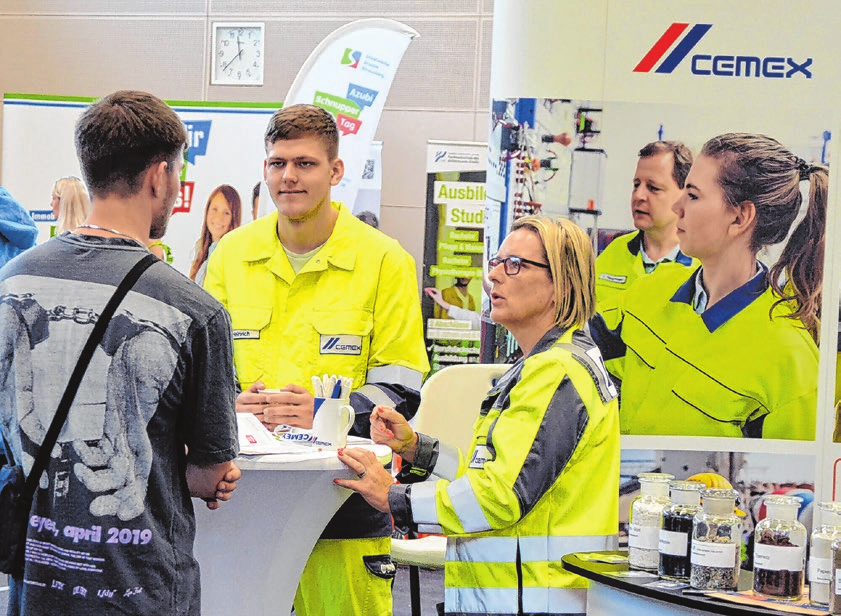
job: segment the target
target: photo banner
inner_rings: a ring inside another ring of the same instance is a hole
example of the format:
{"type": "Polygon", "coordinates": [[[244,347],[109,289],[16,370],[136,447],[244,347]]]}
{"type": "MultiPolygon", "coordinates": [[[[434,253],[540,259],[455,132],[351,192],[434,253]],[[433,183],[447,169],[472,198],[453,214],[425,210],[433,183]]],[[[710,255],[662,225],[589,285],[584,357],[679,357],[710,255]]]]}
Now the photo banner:
{"type": "Polygon", "coordinates": [[[419,35],[415,30],[399,22],[387,19],[371,18],[352,22],[339,28],[327,36],[313,51],[301,68],[287,94],[284,105],[305,103],[320,106],[334,115],[341,135],[339,153],[345,164],[344,178],[333,190],[333,198],[348,203],[354,203],[364,172],[365,162],[381,116],[389,90],[401,60],[410,42],[419,35]]]}
{"type": "MultiPolygon", "coordinates": [[[[182,174],[181,190],[163,242],[172,249],[173,266],[183,273],[189,274],[195,245],[200,236],[208,197],[217,186],[224,184],[232,185],[241,199],[241,225],[252,222],[252,196],[255,185],[259,186],[260,195],[258,216],[275,210],[262,178],[265,155],[263,136],[269,119],[281,103],[231,103],[168,101],[170,105],[186,125],[189,140],[188,159],[182,174]]],[[[74,127],[79,115],[96,99],[20,94],[8,94],[4,96],[2,183],[33,217],[39,229],[39,243],[47,240],[55,223],[50,206],[51,189],[58,178],[70,175],[82,177],[74,146],[74,127]],[[34,138],[51,145],[46,151],[31,147],[34,138]]],[[[359,195],[364,202],[364,208],[379,217],[381,188],[381,142],[374,142],[364,157],[365,177],[359,195]]]]}
{"type": "MultiPolygon", "coordinates": [[[[632,203],[640,149],[657,140],[681,141],[693,152],[697,164],[694,188],[703,183],[702,170],[714,174],[718,164],[699,156],[702,146],[716,136],[731,133],[763,134],[780,142],[809,174],[799,186],[803,201],[795,220],[779,218],[782,240],[756,255],[761,264],[773,265],[807,211],[809,182],[819,166],[830,167],[826,228],[826,258],[821,282],[819,268],[812,268],[823,295],[818,343],[795,328],[784,342],[772,343],[772,332],[761,329],[769,314],[757,300],[736,314],[735,304],[712,305],[712,315],[734,309],[705,334],[688,319],[666,323],[678,302],[660,302],[661,296],[676,297],[666,282],[647,298],[660,305],[623,302],[623,309],[641,319],[638,333],[625,321],[622,336],[628,348],[641,352],[657,374],[633,389],[626,369],[620,408],[624,451],[682,451],[725,452],[734,461],[731,478],[738,478],[738,455],[802,456],[796,478],[814,487],[816,499],[841,499],[841,443],[833,442],[839,400],[835,384],[841,255],[838,242],[838,152],[841,46],[836,35],[836,4],[823,0],[749,0],[739,3],[654,0],[643,4],[604,0],[576,4],[579,11],[550,0],[494,2],[494,27],[491,69],[488,196],[502,237],[515,218],[535,211],[559,213],[592,230],[600,250],[614,232],[633,231],[641,209],[632,203]],[[555,40],[561,23],[565,34],[553,52],[527,63],[518,60],[533,40],[555,40]],[[640,343],[647,331],[657,332],[658,344],[640,343]],[[670,391],[696,410],[671,404],[670,391]],[[681,358],[681,368],[669,371],[671,356],[681,358]],[[733,426],[747,426],[733,437],[733,426]],[[750,321],[748,309],[760,315],[750,321]]],[[[712,271],[715,265],[698,225],[687,212],[699,201],[697,190],[667,210],[683,215],[680,246],[712,271]]],[[[787,322],[774,318],[774,334],[787,322]]],[[[820,224],[809,231],[820,242],[820,224]]],[[[795,254],[806,252],[802,245],[793,244],[795,254]]],[[[621,280],[611,270],[609,282],[621,280]]]]}

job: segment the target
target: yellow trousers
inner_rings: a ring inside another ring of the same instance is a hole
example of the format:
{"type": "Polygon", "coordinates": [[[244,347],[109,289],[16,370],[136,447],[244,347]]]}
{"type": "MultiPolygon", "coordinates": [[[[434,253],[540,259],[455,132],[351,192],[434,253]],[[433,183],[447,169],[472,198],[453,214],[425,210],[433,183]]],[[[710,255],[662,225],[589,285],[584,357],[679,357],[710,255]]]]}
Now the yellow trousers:
{"type": "Polygon", "coordinates": [[[316,543],[303,572],[294,601],[296,616],[392,616],[392,579],[385,579],[369,571],[362,557],[372,555],[389,555],[391,537],[364,539],[322,539],[316,543]]]}

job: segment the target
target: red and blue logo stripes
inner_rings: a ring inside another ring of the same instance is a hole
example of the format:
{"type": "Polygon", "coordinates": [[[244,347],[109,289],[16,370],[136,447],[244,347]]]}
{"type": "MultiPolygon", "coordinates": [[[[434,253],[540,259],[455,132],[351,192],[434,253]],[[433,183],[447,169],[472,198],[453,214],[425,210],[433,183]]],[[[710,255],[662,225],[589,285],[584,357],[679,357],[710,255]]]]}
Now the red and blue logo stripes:
{"type": "Polygon", "coordinates": [[[664,74],[670,74],[706,34],[713,24],[696,24],[686,32],[690,24],[686,23],[672,23],[664,33],[646,54],[634,69],[634,72],[649,73],[678,39],[683,37],[654,72],[664,74]]]}

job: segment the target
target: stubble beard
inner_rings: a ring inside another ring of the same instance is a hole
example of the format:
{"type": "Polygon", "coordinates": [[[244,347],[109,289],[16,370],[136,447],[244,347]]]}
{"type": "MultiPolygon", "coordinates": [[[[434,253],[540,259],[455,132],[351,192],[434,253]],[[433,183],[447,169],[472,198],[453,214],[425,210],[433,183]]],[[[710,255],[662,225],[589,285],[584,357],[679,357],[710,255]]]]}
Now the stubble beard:
{"type": "Polygon", "coordinates": [[[180,181],[179,184],[179,189],[165,195],[164,203],[170,204],[164,210],[161,215],[154,218],[151,223],[149,237],[155,240],[160,239],[165,235],[180,189],[180,181]]]}

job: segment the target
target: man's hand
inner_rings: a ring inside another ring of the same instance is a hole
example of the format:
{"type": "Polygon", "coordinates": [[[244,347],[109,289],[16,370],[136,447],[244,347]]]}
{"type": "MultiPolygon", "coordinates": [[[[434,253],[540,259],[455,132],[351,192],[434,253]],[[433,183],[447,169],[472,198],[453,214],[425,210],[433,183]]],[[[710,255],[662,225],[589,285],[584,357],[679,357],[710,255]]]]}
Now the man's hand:
{"type": "Polygon", "coordinates": [[[205,467],[188,464],[186,474],[189,491],[192,497],[200,498],[206,502],[208,509],[214,510],[220,507],[220,501],[230,500],[232,494],[241,475],[240,469],[232,461],[205,467]]]}
{"type": "Polygon", "coordinates": [[[248,390],[240,393],[236,400],[236,413],[251,413],[259,417],[262,421],[266,400],[266,395],[258,393],[266,388],[263,382],[257,381],[250,386],[248,390]]]}
{"type": "Polygon", "coordinates": [[[416,454],[418,438],[404,416],[397,412],[393,408],[385,406],[376,406],[370,414],[371,428],[371,439],[376,443],[386,445],[408,462],[412,463],[416,454]]]}
{"type": "Polygon", "coordinates": [[[233,492],[236,488],[236,482],[241,478],[241,470],[234,465],[217,485],[217,491],[215,497],[211,498],[202,498],[206,503],[207,508],[211,510],[217,510],[221,505],[221,501],[229,501],[233,492]]]}
{"type": "Polygon", "coordinates": [[[298,428],[311,429],[313,424],[314,406],[314,399],[312,394],[302,386],[290,384],[275,393],[263,394],[266,400],[263,410],[262,422],[271,430],[278,425],[284,424],[298,428]]]}

